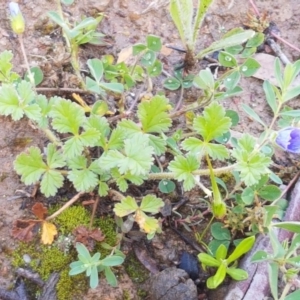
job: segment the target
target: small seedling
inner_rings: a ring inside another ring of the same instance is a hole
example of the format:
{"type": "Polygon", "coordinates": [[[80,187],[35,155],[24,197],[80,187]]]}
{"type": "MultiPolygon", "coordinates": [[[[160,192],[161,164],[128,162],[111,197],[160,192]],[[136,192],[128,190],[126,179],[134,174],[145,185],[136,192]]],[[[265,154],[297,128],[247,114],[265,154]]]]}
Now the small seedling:
{"type": "MultiPolygon", "coordinates": [[[[73,26],[69,24],[70,23],[63,18],[63,12],[60,1],[58,1],[58,13],[54,11],[49,12],[48,15],[50,18],[62,28],[71,57],[71,63],[75,72],[77,76],[80,80],[84,87],[84,82],[81,76],[80,71],[80,66],[78,58],[79,46],[88,43],[98,45],[105,45],[105,42],[103,42],[103,33],[96,32],[96,28],[103,18],[102,14],[95,18],[91,17],[83,18],[79,23],[75,23],[73,26]]],[[[72,4],[73,1],[65,1],[62,3],[68,4],[72,4]]]]}
{"type": "Polygon", "coordinates": [[[195,56],[195,48],[198,35],[206,13],[213,1],[211,0],[204,0],[198,1],[195,18],[194,15],[194,6],[192,0],[170,0],[170,13],[174,23],[179,33],[181,39],[186,49],[185,63],[188,68],[195,64],[196,59],[200,59],[208,54],[225,48],[243,44],[243,43],[254,36],[254,31],[250,30],[246,31],[238,30],[232,31],[227,33],[224,38],[211,44],[209,47],[201,51],[195,56]]]}
{"type": "Polygon", "coordinates": [[[218,268],[215,275],[207,279],[207,287],[211,289],[217,288],[224,280],[227,274],[235,280],[244,280],[248,278],[248,273],[244,270],[236,268],[237,260],[251,249],[255,241],[255,237],[251,236],[243,240],[237,245],[235,249],[230,256],[226,259],[227,253],[227,249],[225,245],[221,244],[218,248],[215,255],[212,255],[204,253],[200,253],[198,256],[199,261],[201,262],[204,269],[207,267],[213,267],[218,268]]]}
{"type": "Polygon", "coordinates": [[[119,251],[112,255],[107,256],[103,259],[100,260],[102,254],[98,252],[91,256],[87,248],[81,243],[76,243],[76,249],[78,253],[78,261],[72,262],[70,265],[71,269],[68,275],[76,275],[85,272],[86,276],[90,277],[90,287],[95,289],[98,285],[98,272],[104,272],[107,282],[114,287],[117,286],[117,280],[114,274],[111,269],[111,267],[121,265],[124,261],[124,255],[119,251]]]}

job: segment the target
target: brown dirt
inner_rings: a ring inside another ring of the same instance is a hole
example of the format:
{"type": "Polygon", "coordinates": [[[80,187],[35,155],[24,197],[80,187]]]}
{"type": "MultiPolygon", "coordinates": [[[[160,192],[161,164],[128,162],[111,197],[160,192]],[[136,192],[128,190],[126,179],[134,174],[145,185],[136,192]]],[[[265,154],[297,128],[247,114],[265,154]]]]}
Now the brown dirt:
{"type": "MultiPolygon", "coordinates": [[[[25,121],[14,123],[8,118],[0,117],[1,130],[0,137],[0,196],[0,287],[7,288],[14,282],[14,274],[11,268],[6,254],[13,250],[15,242],[10,235],[13,221],[24,214],[24,210],[19,209],[25,199],[8,200],[15,195],[17,190],[27,189],[20,181],[13,169],[13,162],[16,156],[28,146],[35,145],[42,147],[45,140],[44,136],[25,121]]],[[[82,69],[87,67],[83,64],[87,58],[100,57],[104,54],[112,54],[117,58],[121,50],[138,42],[144,42],[146,34],[154,34],[161,37],[164,45],[169,44],[181,47],[181,42],[172,22],[165,5],[161,7],[153,5],[152,9],[141,15],[149,5],[157,1],[123,0],[111,0],[104,12],[106,16],[99,29],[107,36],[112,43],[112,47],[84,47],[81,53],[82,61],[82,69]]],[[[44,21],[48,11],[55,10],[55,4],[46,0],[35,1],[31,0],[18,1],[26,21],[25,46],[31,66],[39,65],[43,68],[46,77],[43,85],[48,86],[72,87],[73,78],[64,67],[66,56],[59,29],[49,27],[44,21]]],[[[226,31],[237,26],[241,26],[248,8],[246,1],[216,0],[213,4],[199,35],[198,49],[208,46],[211,42],[218,39],[226,31]]],[[[225,106],[241,113],[240,131],[258,134],[262,128],[256,123],[251,121],[242,111],[240,104],[245,102],[257,111],[262,119],[270,119],[270,112],[267,108],[260,80],[253,78],[241,81],[244,92],[241,96],[226,100],[225,106]]],[[[300,43],[299,32],[300,2],[296,0],[285,1],[281,0],[275,1],[257,1],[260,10],[269,12],[272,19],[281,30],[282,37],[299,47],[300,43]]],[[[7,50],[13,50],[15,71],[23,73],[25,70],[18,41],[10,29],[6,1],[1,1],[0,16],[0,51],[7,50]]],[[[79,3],[65,9],[72,19],[93,12],[103,2],[110,1],[77,1],[79,3]]],[[[161,56],[165,70],[171,71],[174,64],[182,57],[174,51],[166,50],[161,56]]],[[[297,60],[300,54],[285,45],[281,47],[291,61],[297,60]]],[[[91,299],[104,299],[100,293],[92,294],[91,299]]],[[[178,93],[169,93],[170,98],[176,100],[178,93]]],[[[118,298],[117,293],[108,299],[114,299],[118,298]]],[[[295,104],[295,109],[300,104],[295,104]]]]}

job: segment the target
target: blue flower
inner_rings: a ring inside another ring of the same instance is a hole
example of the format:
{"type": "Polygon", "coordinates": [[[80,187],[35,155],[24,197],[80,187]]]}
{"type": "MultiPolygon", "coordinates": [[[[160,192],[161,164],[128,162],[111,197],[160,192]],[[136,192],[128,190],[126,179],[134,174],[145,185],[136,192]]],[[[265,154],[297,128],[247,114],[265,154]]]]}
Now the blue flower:
{"type": "Polygon", "coordinates": [[[9,8],[11,17],[13,17],[17,16],[20,12],[19,6],[18,3],[12,2],[9,3],[9,8]]]}
{"type": "Polygon", "coordinates": [[[24,32],[25,28],[25,22],[19,7],[18,3],[14,2],[10,2],[9,4],[10,16],[11,26],[13,31],[17,34],[21,34],[24,32]]]}
{"type": "Polygon", "coordinates": [[[299,154],[300,152],[300,128],[289,127],[279,131],[276,139],[276,143],[285,150],[289,152],[299,154]]]}

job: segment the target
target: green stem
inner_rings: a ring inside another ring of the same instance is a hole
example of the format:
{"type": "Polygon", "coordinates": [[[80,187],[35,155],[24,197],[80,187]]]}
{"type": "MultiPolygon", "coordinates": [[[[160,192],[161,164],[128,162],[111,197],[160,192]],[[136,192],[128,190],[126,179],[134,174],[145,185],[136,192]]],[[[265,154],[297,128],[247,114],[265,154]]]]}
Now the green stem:
{"type": "MultiPolygon", "coordinates": [[[[71,55],[71,64],[74,70],[77,77],[79,78],[82,89],[86,90],[86,87],[83,79],[80,73],[80,66],[78,58],[79,46],[76,44],[72,43],[72,40],[69,39],[69,37],[64,30],[63,28],[62,30],[63,36],[66,42],[66,43],[68,50],[68,51],[71,55]]],[[[58,12],[62,20],[66,23],[64,19],[63,12],[60,0],[57,0],[57,2],[58,12]]]]}
{"type": "Polygon", "coordinates": [[[86,90],[86,86],[84,81],[81,75],[80,70],[80,66],[78,56],[79,49],[78,45],[77,45],[73,43],[71,47],[71,63],[77,77],[79,78],[81,87],[82,89],[86,90]]]}
{"type": "Polygon", "coordinates": [[[63,144],[62,143],[49,128],[44,128],[46,129],[42,129],[45,134],[50,141],[57,146],[63,147],[62,146],[63,144]]]}
{"type": "Polygon", "coordinates": [[[138,54],[136,58],[134,63],[130,72],[130,76],[132,76],[136,67],[138,62],[141,58],[146,52],[146,50],[142,50],[144,51],[140,51],[142,52],[138,54]]]}
{"type": "MultiPolygon", "coordinates": [[[[148,176],[148,180],[157,180],[168,179],[172,179],[176,178],[175,173],[169,172],[162,172],[160,173],[150,173],[148,176]]],[[[213,173],[216,175],[218,175],[230,172],[236,167],[236,164],[234,164],[229,166],[213,169],[213,173]]],[[[200,170],[193,171],[191,174],[195,176],[200,175],[210,175],[210,170],[208,169],[198,169],[200,170]]]]}
{"type": "MultiPolygon", "coordinates": [[[[175,179],[176,177],[175,173],[171,172],[161,172],[159,173],[152,173],[148,174],[147,179],[148,180],[154,180],[171,179],[175,179]]],[[[224,167],[213,169],[214,174],[217,175],[218,175],[230,172],[231,171],[235,168],[236,165],[235,164],[233,165],[224,167]]],[[[191,174],[195,176],[200,175],[206,176],[204,175],[210,175],[210,170],[206,169],[200,169],[193,172],[191,174]]],[[[68,171],[66,170],[61,170],[60,172],[61,174],[66,176],[68,175],[68,171]]],[[[116,192],[115,190],[114,193],[116,192]]]]}
{"type": "Polygon", "coordinates": [[[199,241],[197,240],[199,243],[202,243],[203,238],[205,235],[208,229],[210,228],[211,224],[215,217],[213,216],[212,216],[209,222],[203,231],[199,238],[199,241]]]}
{"type": "Polygon", "coordinates": [[[284,300],[290,290],[290,289],[292,285],[289,283],[287,283],[284,288],[280,297],[279,300],[284,300]]]}
{"type": "MultiPolygon", "coordinates": [[[[57,2],[58,12],[60,16],[63,21],[64,22],[65,22],[64,19],[62,7],[60,0],[57,0],[57,2]]],[[[64,38],[66,42],[67,46],[69,52],[71,53],[71,47],[70,42],[68,38],[68,37],[64,31],[65,30],[62,30],[64,38]]]]}

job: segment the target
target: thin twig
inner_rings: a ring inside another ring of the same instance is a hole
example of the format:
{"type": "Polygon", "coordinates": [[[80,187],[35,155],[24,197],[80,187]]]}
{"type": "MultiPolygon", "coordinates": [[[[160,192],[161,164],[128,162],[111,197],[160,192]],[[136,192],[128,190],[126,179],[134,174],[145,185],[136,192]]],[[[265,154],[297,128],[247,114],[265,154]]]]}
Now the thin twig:
{"type": "Polygon", "coordinates": [[[92,93],[86,90],[75,88],[56,88],[40,87],[41,88],[36,88],[36,91],[39,92],[63,92],[72,93],[85,94],[89,94],[92,93]]]}
{"type": "Polygon", "coordinates": [[[130,115],[135,107],[140,98],[141,92],[143,88],[144,90],[144,85],[142,88],[137,91],[134,101],[133,100],[129,108],[125,113],[125,115],[130,115]]]}
{"type": "Polygon", "coordinates": [[[271,48],[276,55],[277,56],[278,56],[284,65],[290,64],[291,63],[287,57],[282,51],[280,47],[273,39],[274,38],[267,38],[266,42],[271,48]]]}
{"type": "Polygon", "coordinates": [[[280,196],[275,200],[272,203],[272,205],[275,205],[276,203],[277,202],[284,197],[284,196],[288,191],[294,184],[299,177],[300,175],[300,170],[293,178],[285,188],[282,192],[280,196]]]}
{"type": "MultiPolygon", "coordinates": [[[[281,37],[279,36],[275,33],[271,31],[270,30],[270,34],[274,37],[279,40],[283,43],[287,45],[291,48],[299,52],[300,54],[300,49],[295,46],[287,41],[281,37]]],[[[255,0],[249,0],[250,3],[255,13],[259,18],[260,16],[260,14],[258,9],[254,1],[255,0]]]]}
{"type": "Polygon", "coordinates": [[[260,16],[259,10],[258,9],[255,3],[254,4],[254,0],[249,0],[250,4],[252,5],[253,9],[257,16],[260,16]]]}
{"type": "Polygon", "coordinates": [[[294,50],[298,51],[300,54],[300,49],[295,46],[284,39],[271,31],[270,34],[274,37],[282,42],[287,45],[294,50]]]}
{"type": "Polygon", "coordinates": [[[39,274],[27,269],[22,268],[18,268],[16,271],[17,275],[25,278],[28,279],[39,286],[39,287],[43,287],[45,283],[41,278],[39,274]]]}
{"type": "Polygon", "coordinates": [[[89,226],[89,230],[93,229],[92,228],[93,223],[97,207],[100,200],[100,197],[98,196],[97,195],[96,200],[93,205],[92,213],[89,226]]]}
{"type": "Polygon", "coordinates": [[[171,226],[170,227],[171,229],[180,236],[180,238],[196,250],[196,251],[201,252],[206,252],[206,249],[202,249],[201,246],[200,246],[193,241],[188,238],[185,236],[178,230],[175,227],[171,226]]]}
{"type": "Polygon", "coordinates": [[[161,172],[163,172],[163,167],[160,161],[160,160],[157,155],[154,155],[155,158],[161,172]]]}
{"type": "Polygon", "coordinates": [[[48,221],[56,217],[69,207],[78,200],[81,196],[85,194],[85,192],[80,192],[77,194],[65,204],[57,211],[50,216],[45,219],[48,221]]]}

